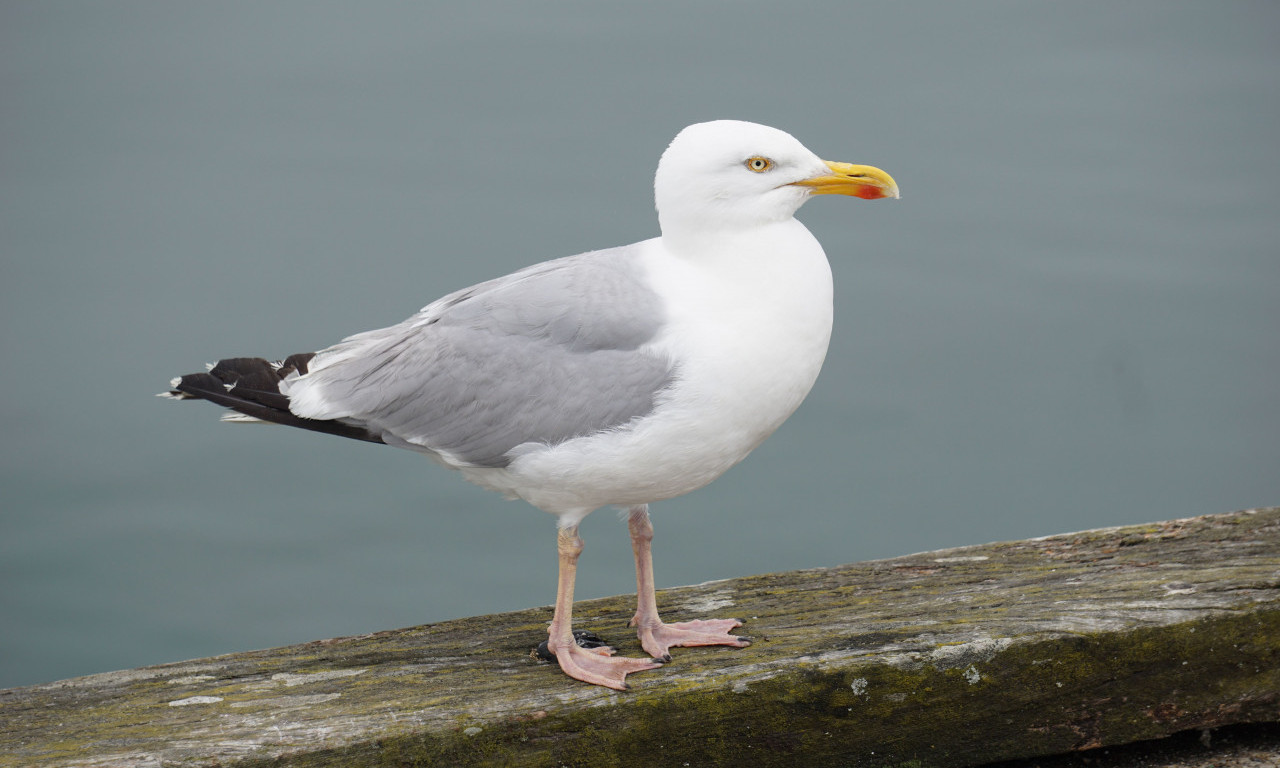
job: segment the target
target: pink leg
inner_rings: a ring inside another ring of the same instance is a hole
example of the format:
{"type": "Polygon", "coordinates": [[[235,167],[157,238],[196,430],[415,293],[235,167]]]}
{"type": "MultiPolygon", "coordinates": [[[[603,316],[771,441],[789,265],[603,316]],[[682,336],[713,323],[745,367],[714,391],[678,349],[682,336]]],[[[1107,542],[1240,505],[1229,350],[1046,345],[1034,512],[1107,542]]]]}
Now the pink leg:
{"type": "Polygon", "coordinates": [[[555,655],[560,668],[569,676],[575,679],[620,690],[626,690],[625,676],[629,673],[658,668],[660,664],[644,659],[613,657],[614,649],[606,647],[587,649],[579,647],[574,640],[571,627],[574,586],[577,560],[584,547],[575,527],[560,530],[558,536],[559,572],[557,596],[552,624],[549,629],[548,650],[555,655]]]}
{"type": "Polygon", "coordinates": [[[668,624],[662,622],[657,611],[651,552],[653,531],[646,504],[630,508],[628,521],[636,564],[637,586],[637,611],[630,624],[636,627],[643,649],[657,660],[670,661],[669,648],[677,646],[725,645],[743,647],[750,645],[750,639],[729,634],[730,630],[741,625],[741,621],[734,619],[698,620],[668,624]]]}

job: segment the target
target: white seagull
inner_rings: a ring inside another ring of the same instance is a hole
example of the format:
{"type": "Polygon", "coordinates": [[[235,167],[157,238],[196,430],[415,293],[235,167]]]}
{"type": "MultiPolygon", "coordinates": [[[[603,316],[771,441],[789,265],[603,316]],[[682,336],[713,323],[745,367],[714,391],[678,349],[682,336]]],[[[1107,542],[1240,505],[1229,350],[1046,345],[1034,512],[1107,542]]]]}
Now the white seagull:
{"type": "Polygon", "coordinates": [[[525,501],[558,517],[559,580],[547,648],[570,678],[624,690],[626,674],[660,667],[674,646],[749,645],[749,639],[729,633],[742,622],[732,618],[664,624],[657,613],[650,547],[653,533],[647,505],[704,487],[746,456],[799,407],[820,372],[832,329],[833,293],[830,267],[820,243],[792,216],[812,194],[842,194],[868,199],[899,197],[896,182],[878,168],[823,161],[785,131],[747,122],[714,120],[681,130],[661,157],[654,181],[661,237],[545,262],[440,298],[400,324],[351,336],[330,348],[272,363],[260,358],[227,358],[206,372],[173,379],[168,397],[205,399],[234,410],[227,420],[273,422],[419,451],[482,487],[525,501]],[[617,657],[609,647],[579,647],[570,628],[576,565],[584,546],[577,527],[589,513],[607,504],[626,509],[636,562],[637,610],[631,622],[649,659],[617,657]]]}

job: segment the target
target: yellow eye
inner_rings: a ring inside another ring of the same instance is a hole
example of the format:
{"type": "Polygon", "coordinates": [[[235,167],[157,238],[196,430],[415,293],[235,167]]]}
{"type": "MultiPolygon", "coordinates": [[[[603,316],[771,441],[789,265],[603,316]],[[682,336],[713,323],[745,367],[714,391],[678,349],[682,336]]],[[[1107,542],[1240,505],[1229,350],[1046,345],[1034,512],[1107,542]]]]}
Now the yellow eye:
{"type": "Polygon", "coordinates": [[[750,170],[757,173],[762,173],[769,170],[773,167],[773,162],[767,158],[759,156],[755,156],[748,159],[745,163],[746,167],[750,170]]]}

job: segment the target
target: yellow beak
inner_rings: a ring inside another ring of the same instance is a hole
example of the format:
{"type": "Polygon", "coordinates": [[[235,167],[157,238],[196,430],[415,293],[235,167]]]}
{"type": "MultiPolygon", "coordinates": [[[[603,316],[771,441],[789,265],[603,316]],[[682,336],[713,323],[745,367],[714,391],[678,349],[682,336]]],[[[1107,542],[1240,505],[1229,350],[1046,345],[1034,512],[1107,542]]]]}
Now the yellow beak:
{"type": "Polygon", "coordinates": [[[840,194],[854,196],[864,199],[899,198],[898,186],[891,176],[881,169],[870,166],[828,161],[824,161],[832,173],[793,182],[792,185],[811,188],[813,194],[840,194]]]}

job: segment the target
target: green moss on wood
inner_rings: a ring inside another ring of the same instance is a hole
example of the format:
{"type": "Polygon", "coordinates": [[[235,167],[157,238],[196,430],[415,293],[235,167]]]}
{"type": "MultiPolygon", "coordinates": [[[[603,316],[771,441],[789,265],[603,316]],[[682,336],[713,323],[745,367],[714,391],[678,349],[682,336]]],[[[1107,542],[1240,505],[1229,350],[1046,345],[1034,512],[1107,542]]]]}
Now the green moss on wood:
{"type": "MultiPolygon", "coordinates": [[[[796,765],[799,759],[851,766],[956,766],[1151,738],[1190,728],[1280,717],[1280,510],[1257,511],[937,552],[836,568],[757,576],[662,592],[659,603],[673,620],[692,617],[685,604],[711,598],[733,601],[721,614],[742,616],[756,643],[748,649],[682,649],[665,668],[634,677],[634,690],[620,694],[579,684],[528,658],[528,650],[544,637],[547,608],[201,660],[0,693],[0,765],[127,764],[141,754],[174,765],[743,765],[796,765]],[[212,703],[170,705],[196,696],[212,703]]],[[[628,629],[629,597],[583,602],[577,614],[628,654],[640,652],[628,629]]]]}

